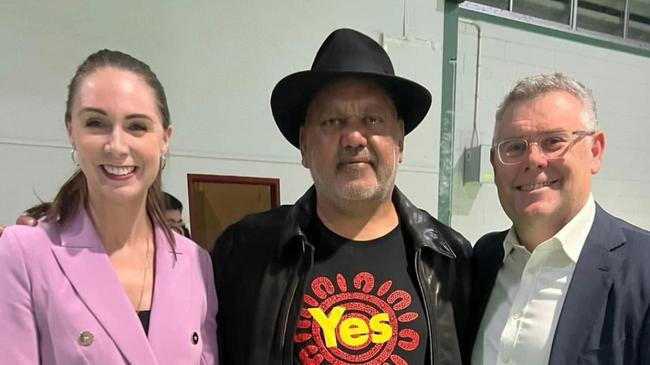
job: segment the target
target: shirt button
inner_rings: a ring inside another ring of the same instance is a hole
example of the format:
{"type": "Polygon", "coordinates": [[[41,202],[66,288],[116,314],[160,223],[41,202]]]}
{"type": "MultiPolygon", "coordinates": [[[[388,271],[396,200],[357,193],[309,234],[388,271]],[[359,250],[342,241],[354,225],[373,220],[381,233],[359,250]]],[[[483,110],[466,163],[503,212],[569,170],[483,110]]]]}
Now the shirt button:
{"type": "Polygon", "coordinates": [[[516,320],[520,319],[522,317],[522,313],[521,312],[517,312],[513,314],[512,318],[516,320]]]}
{"type": "Polygon", "coordinates": [[[191,339],[192,344],[194,345],[198,344],[199,340],[199,334],[198,336],[197,332],[193,332],[191,339]]]}

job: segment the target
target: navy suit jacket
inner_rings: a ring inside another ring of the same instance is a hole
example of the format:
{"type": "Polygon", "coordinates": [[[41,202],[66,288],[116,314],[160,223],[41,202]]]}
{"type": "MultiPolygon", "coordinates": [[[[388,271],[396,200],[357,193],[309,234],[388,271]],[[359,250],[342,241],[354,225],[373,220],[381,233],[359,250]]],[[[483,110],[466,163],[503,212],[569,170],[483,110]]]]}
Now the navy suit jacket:
{"type": "MultiPolygon", "coordinates": [[[[551,349],[549,364],[650,364],[650,233],[610,215],[597,205],[595,219],[578,260],[559,318],[551,349]]],[[[474,247],[474,288],[472,326],[474,340],[504,256],[503,243],[507,231],[484,235],[474,247]]]]}

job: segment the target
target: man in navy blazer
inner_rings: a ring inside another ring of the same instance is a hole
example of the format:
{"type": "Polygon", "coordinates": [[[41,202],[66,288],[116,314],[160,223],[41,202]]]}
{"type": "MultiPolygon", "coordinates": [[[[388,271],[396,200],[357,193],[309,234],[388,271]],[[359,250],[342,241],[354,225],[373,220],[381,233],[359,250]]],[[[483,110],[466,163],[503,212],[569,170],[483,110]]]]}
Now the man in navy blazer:
{"type": "Polygon", "coordinates": [[[500,203],[513,224],[510,230],[484,235],[474,247],[475,288],[473,295],[473,330],[475,334],[471,364],[650,364],[650,233],[608,214],[595,202],[591,193],[591,178],[600,170],[605,144],[604,133],[598,129],[595,103],[590,91],[580,83],[562,74],[551,74],[530,77],[519,81],[497,109],[491,157],[500,203]]]}

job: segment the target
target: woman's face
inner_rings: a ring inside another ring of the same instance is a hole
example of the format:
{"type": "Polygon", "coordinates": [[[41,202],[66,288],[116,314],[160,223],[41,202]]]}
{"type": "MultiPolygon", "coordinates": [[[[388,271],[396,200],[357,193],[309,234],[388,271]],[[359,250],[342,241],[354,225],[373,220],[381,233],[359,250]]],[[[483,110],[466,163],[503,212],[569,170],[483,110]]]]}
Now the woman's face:
{"type": "Polygon", "coordinates": [[[143,79],[133,72],[110,67],[102,67],[84,77],[79,84],[73,99],[71,111],[71,120],[66,123],[70,142],[77,151],[77,161],[87,180],[90,201],[102,200],[117,203],[126,203],[145,198],[148,189],[156,179],[160,168],[161,158],[167,151],[171,128],[164,129],[154,91],[143,79]]]}

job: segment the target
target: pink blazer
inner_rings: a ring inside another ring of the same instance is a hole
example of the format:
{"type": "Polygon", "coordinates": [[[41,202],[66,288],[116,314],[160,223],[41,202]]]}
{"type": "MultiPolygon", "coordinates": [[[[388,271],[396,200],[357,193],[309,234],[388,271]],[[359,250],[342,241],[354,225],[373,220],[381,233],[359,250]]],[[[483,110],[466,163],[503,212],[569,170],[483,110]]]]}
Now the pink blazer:
{"type": "Polygon", "coordinates": [[[15,226],[9,227],[0,238],[0,357],[5,364],[213,364],[217,363],[216,321],[217,301],[211,262],[208,254],[193,242],[176,234],[176,260],[161,227],[155,227],[155,278],[148,335],[146,335],[136,314],[114,272],[92,222],[82,209],[61,231],[56,225],[41,221],[37,227],[15,226]]]}

